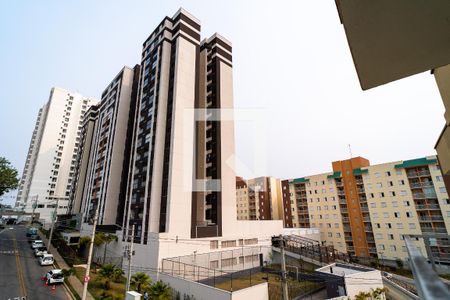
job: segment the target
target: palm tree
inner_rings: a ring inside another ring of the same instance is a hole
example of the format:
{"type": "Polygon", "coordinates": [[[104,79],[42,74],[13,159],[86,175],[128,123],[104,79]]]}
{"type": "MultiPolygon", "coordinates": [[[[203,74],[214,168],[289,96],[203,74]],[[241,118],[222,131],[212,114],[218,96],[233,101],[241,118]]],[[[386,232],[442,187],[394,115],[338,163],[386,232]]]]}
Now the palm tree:
{"type": "Polygon", "coordinates": [[[123,271],[115,266],[111,264],[106,264],[101,267],[98,271],[98,277],[99,279],[104,281],[104,286],[107,291],[110,287],[110,281],[116,281],[123,273],[123,271]]]}
{"type": "Polygon", "coordinates": [[[171,300],[172,298],[172,291],[169,285],[161,281],[159,281],[151,285],[149,289],[149,293],[150,299],[161,300],[171,300]]]}
{"type": "Polygon", "coordinates": [[[150,287],[151,281],[150,276],[143,272],[137,272],[131,277],[131,281],[130,284],[134,286],[135,286],[135,290],[140,293],[142,289],[143,290],[144,290],[150,287]]]}

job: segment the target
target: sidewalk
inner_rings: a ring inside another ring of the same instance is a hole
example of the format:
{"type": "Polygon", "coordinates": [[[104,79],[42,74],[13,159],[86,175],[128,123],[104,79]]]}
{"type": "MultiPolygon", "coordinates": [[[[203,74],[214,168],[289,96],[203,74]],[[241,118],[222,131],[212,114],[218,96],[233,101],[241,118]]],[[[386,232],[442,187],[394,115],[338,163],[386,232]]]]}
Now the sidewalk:
{"type": "MultiPolygon", "coordinates": [[[[49,252],[54,255],[54,259],[56,263],[59,267],[61,269],[70,269],[70,268],[58,252],[53,246],[54,245],[50,245],[49,252]]],[[[83,292],[83,285],[78,278],[74,275],[72,275],[67,279],[70,284],[72,287],[80,297],[81,299],[83,292]]],[[[46,246],[48,243],[48,239],[40,232],[39,231],[39,235],[46,246]]],[[[89,300],[95,300],[95,298],[91,295],[89,291],[87,293],[86,299],[89,300]]]]}

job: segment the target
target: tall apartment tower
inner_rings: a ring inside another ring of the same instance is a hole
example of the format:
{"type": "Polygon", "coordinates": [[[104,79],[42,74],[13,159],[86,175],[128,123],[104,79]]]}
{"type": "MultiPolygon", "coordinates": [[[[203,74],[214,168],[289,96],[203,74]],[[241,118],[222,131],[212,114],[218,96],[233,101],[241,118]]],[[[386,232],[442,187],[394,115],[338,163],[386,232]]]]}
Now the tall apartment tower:
{"type": "Polygon", "coordinates": [[[102,93],[101,102],[87,113],[84,121],[82,135],[82,149],[79,154],[77,169],[78,176],[72,190],[71,201],[74,213],[81,212],[85,223],[90,223],[93,219],[97,208],[99,206],[98,225],[122,225],[125,200],[128,181],[127,176],[129,167],[131,142],[136,103],[136,96],[140,70],[138,65],[133,68],[125,67],[115,77],[102,93]]]}
{"type": "Polygon", "coordinates": [[[233,107],[231,45],[227,40],[216,34],[200,43],[200,21],[181,8],[172,18],[166,17],[143,44],[141,77],[138,95],[138,103],[134,131],[129,193],[123,225],[125,236],[133,223],[136,230],[136,242],[146,244],[150,234],[176,232],[178,236],[187,238],[196,237],[221,236],[224,232],[223,223],[224,213],[227,218],[236,219],[235,203],[222,199],[234,199],[235,189],[233,166],[221,162],[232,157],[234,150],[234,124],[232,120],[220,121],[224,112],[212,109],[224,109],[233,107]],[[211,189],[211,181],[215,184],[211,189]]]}
{"type": "MultiPolygon", "coordinates": [[[[448,261],[450,250],[447,235],[450,230],[450,201],[436,157],[431,156],[416,159],[370,165],[368,160],[361,157],[333,162],[333,172],[283,181],[283,191],[284,219],[286,227],[312,227],[319,228],[321,232],[321,240],[341,251],[360,257],[377,257],[381,259],[406,259],[407,254],[403,239],[405,235],[441,235],[441,237],[435,236],[430,248],[434,256],[448,261]]],[[[426,250],[422,239],[415,241],[425,255],[426,250]]]]}
{"type": "Polygon", "coordinates": [[[36,212],[40,214],[40,218],[50,222],[52,213],[58,204],[57,213],[67,213],[71,185],[74,178],[76,158],[79,148],[81,124],[82,117],[89,107],[98,101],[63,89],[55,87],[51,90],[48,102],[40,109],[31,141],[25,166],[20,184],[16,202],[16,206],[24,206],[26,212],[31,212],[36,204],[36,212]]]}

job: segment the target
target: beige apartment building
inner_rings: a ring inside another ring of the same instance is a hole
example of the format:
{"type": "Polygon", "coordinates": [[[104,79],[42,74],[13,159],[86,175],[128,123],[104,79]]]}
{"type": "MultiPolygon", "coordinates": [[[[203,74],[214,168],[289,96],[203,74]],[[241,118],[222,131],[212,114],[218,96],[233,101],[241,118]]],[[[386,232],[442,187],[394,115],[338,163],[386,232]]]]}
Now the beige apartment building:
{"type": "MultiPolygon", "coordinates": [[[[362,257],[377,257],[381,259],[406,259],[407,255],[404,239],[404,235],[448,234],[450,226],[450,202],[436,156],[381,164],[370,166],[369,160],[359,157],[333,163],[333,172],[282,181],[284,221],[285,227],[314,227],[320,229],[322,241],[333,246],[339,251],[362,257]]],[[[432,239],[431,250],[435,257],[448,258],[450,251],[448,240],[432,239]]],[[[427,253],[422,239],[417,239],[417,243],[424,254],[427,253]]]]}
{"type": "Polygon", "coordinates": [[[261,177],[245,180],[240,177],[236,177],[236,198],[237,220],[281,220],[283,215],[282,212],[282,203],[281,180],[273,177],[261,177]]]}

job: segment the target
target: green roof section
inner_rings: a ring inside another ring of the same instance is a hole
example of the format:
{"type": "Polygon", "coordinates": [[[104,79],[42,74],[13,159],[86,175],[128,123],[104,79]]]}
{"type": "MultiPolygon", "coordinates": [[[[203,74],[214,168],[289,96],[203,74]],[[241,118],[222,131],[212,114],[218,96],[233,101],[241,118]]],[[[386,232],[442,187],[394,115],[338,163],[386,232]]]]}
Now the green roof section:
{"type": "Polygon", "coordinates": [[[338,178],[343,177],[340,175],[342,175],[340,171],[338,171],[334,172],[332,175],[328,175],[327,178],[338,178]]]}
{"type": "Polygon", "coordinates": [[[309,179],[308,179],[304,177],[300,178],[297,178],[289,181],[290,184],[299,183],[304,183],[309,182],[309,179]]]}
{"type": "Polygon", "coordinates": [[[429,159],[425,157],[423,158],[421,158],[403,161],[403,163],[395,165],[395,168],[408,168],[412,167],[421,166],[427,165],[434,164],[438,163],[437,159],[429,159]]]}
{"type": "Polygon", "coordinates": [[[367,169],[355,168],[355,170],[354,168],[352,172],[353,174],[354,175],[360,175],[368,173],[368,170],[367,169]]]}

